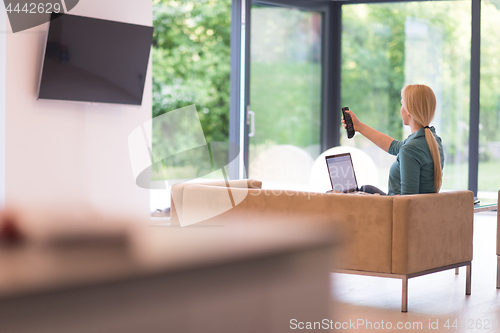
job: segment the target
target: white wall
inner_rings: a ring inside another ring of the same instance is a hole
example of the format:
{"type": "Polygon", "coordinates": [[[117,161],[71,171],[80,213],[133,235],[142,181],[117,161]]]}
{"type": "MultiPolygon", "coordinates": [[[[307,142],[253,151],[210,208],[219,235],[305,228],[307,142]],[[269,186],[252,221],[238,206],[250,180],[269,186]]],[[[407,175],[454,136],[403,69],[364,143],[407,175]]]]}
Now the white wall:
{"type": "MultiPolygon", "coordinates": [[[[43,203],[58,204],[74,203],[109,212],[121,212],[144,218],[149,217],[149,191],[136,186],[131,167],[128,151],[128,135],[135,128],[151,117],[151,59],[149,65],[142,107],[134,106],[44,101],[37,101],[38,84],[48,23],[16,34],[7,33],[6,40],[6,203],[25,206],[43,203]]],[[[152,26],[152,0],[83,0],[69,13],[77,15],[152,26]]]]}
{"type": "Polygon", "coordinates": [[[5,48],[6,26],[6,14],[4,6],[0,5],[0,208],[5,205],[5,73],[5,48]]]}

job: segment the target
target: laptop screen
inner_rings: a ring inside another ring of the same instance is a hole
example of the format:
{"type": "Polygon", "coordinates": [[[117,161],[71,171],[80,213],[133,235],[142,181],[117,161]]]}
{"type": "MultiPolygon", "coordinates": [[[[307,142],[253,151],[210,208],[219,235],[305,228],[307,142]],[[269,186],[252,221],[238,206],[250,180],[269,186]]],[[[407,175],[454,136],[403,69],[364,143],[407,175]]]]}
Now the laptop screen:
{"type": "Polygon", "coordinates": [[[350,192],[354,191],[358,189],[357,184],[350,153],[346,153],[344,154],[332,155],[326,157],[326,161],[333,190],[341,192],[350,192]]]}

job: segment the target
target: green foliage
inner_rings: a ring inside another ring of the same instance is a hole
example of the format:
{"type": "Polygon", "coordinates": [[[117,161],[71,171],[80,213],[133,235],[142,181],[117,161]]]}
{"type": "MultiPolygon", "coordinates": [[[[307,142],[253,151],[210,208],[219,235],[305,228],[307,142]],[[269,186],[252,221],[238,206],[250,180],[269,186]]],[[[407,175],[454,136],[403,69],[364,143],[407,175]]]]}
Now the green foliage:
{"type": "MultiPolygon", "coordinates": [[[[191,1],[169,0],[153,0],[153,22],[155,29],[153,41],[153,117],[192,104],[196,105],[207,142],[228,140],[229,106],[230,44],[230,36],[231,0],[195,0],[191,1]]],[[[161,146],[161,136],[154,136],[153,145],[161,146]]]]}
{"type": "MultiPolygon", "coordinates": [[[[481,16],[481,70],[480,93],[480,121],[479,142],[480,146],[479,155],[480,162],[479,164],[478,187],[479,191],[497,191],[500,187],[500,179],[498,171],[500,166],[500,62],[499,56],[500,52],[500,32],[498,28],[498,23],[500,20],[500,0],[493,0],[491,1],[482,1],[481,16]]],[[[486,202],[483,198],[481,202],[486,202]]]]}
{"type": "Polygon", "coordinates": [[[260,6],[253,6],[251,14],[251,41],[250,88],[250,101],[251,109],[255,114],[255,136],[250,138],[250,163],[263,151],[273,145],[292,145],[305,149],[314,158],[319,155],[321,107],[321,40],[321,15],[295,9],[260,6]]]}
{"type": "Polygon", "coordinates": [[[347,105],[356,110],[363,121],[395,138],[402,139],[402,130],[399,112],[400,91],[404,83],[405,38],[404,27],[405,16],[399,13],[401,4],[381,5],[370,6],[364,5],[343,7],[342,71],[342,105],[347,105]]]}
{"type": "MultiPolygon", "coordinates": [[[[153,24],[155,29],[153,39],[153,118],[163,114],[192,104],[196,106],[203,131],[207,142],[228,142],[229,122],[230,29],[231,7],[231,0],[153,0],[153,24]]],[[[195,164],[197,151],[186,151],[182,156],[173,156],[163,162],[167,170],[161,170],[161,164],[157,163],[153,170],[153,179],[164,179],[164,172],[175,172],[175,176],[167,175],[169,179],[176,178],[194,178],[204,167],[195,164]]],[[[153,121],[153,156],[166,156],[172,148],[163,120],[153,121]]],[[[183,145],[183,138],[175,138],[175,144],[183,145]]]]}
{"type": "Polygon", "coordinates": [[[252,81],[251,102],[252,108],[256,113],[255,126],[258,134],[250,140],[253,145],[288,144],[303,148],[319,143],[320,135],[320,114],[321,96],[320,91],[321,81],[320,64],[303,63],[305,64],[273,63],[269,64],[254,62],[252,66],[252,81]]]}

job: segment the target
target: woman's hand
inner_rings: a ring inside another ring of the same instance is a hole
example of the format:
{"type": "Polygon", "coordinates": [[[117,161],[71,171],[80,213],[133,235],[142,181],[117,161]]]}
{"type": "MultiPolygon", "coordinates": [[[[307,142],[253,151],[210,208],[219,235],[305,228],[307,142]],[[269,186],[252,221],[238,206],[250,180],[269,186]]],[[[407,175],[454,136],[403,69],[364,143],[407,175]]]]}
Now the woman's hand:
{"type": "MultiPolygon", "coordinates": [[[[357,117],[352,111],[348,110],[344,111],[349,114],[351,117],[353,124],[354,130],[359,132],[359,128],[360,128],[362,123],[361,123],[357,117]]],[[[344,129],[346,129],[347,125],[345,123],[343,115],[342,117],[342,121],[344,129]]]]}
{"type": "MultiPolygon", "coordinates": [[[[358,132],[367,138],[379,147],[385,151],[388,152],[391,144],[394,139],[376,130],[361,122],[352,111],[346,110],[351,117],[353,123],[354,131],[358,132]]],[[[347,127],[342,116],[343,127],[345,128],[347,127]]]]}

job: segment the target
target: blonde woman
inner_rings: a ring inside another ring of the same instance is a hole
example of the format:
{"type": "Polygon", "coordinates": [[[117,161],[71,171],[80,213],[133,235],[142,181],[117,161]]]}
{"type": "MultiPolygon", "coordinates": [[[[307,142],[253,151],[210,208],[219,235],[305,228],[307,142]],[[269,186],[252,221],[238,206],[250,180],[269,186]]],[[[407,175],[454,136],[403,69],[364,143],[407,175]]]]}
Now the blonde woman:
{"type": "MultiPolygon", "coordinates": [[[[368,126],[360,121],[352,111],[348,111],[352,119],[355,131],[360,133],[386,152],[398,157],[391,167],[389,172],[388,195],[398,195],[426,193],[438,193],[442,183],[442,169],[444,165],[444,158],[441,138],[437,135],[433,126],[429,126],[434,116],[436,107],[436,99],[432,89],[425,85],[408,85],[401,90],[401,115],[403,124],[410,127],[412,133],[403,141],[398,141],[368,126]]],[[[371,193],[386,194],[374,186],[364,185],[360,190],[371,193]]]]}

